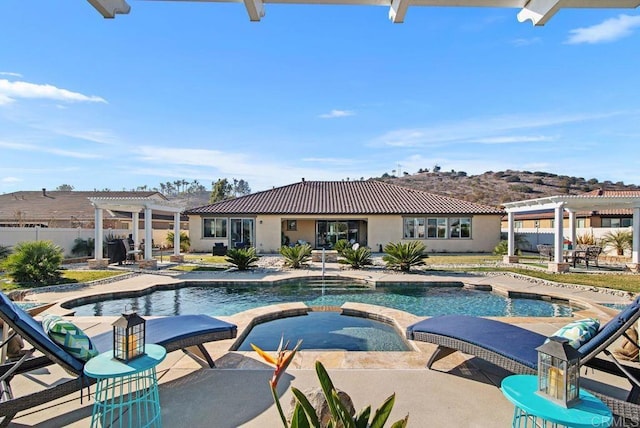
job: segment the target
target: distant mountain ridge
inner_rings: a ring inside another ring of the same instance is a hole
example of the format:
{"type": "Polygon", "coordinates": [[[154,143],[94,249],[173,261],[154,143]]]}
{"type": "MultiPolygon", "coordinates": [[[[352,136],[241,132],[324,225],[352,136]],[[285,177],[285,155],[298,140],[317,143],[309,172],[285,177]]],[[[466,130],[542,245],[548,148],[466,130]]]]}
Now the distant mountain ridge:
{"type": "Polygon", "coordinates": [[[489,171],[479,175],[468,175],[464,172],[421,172],[397,177],[386,175],[375,179],[380,181],[468,201],[493,206],[500,206],[507,202],[558,195],[579,195],[596,189],[615,190],[639,190],[640,186],[631,184],[627,185],[622,182],[614,183],[610,181],[601,182],[595,178],[587,179],[538,171],[534,172],[524,171],[506,170],[497,172],[489,171]]]}

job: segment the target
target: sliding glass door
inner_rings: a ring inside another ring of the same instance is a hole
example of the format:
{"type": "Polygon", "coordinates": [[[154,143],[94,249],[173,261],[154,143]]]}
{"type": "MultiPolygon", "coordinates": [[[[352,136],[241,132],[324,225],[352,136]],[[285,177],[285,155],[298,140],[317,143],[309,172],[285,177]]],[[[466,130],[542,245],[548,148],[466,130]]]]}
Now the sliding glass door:
{"type": "Polygon", "coordinates": [[[255,238],[254,240],[255,229],[254,225],[256,221],[252,218],[230,218],[230,227],[231,247],[235,248],[239,246],[255,246],[255,238]]]}

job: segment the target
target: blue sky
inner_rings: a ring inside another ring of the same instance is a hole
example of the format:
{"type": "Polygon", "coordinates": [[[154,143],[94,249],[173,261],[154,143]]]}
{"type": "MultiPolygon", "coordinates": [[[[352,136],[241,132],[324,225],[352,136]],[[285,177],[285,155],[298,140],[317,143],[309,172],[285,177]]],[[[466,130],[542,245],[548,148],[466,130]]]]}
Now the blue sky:
{"type": "Polygon", "coordinates": [[[183,179],[209,186],[219,178],[246,179],[254,192],[299,181],[367,178],[396,170],[412,172],[434,166],[473,174],[510,169],[549,172],[640,185],[637,144],[640,140],[640,9],[562,9],[543,27],[517,22],[517,9],[410,7],[403,25],[389,22],[387,7],[361,6],[265,5],[266,15],[259,23],[250,23],[242,3],[155,2],[131,1],[131,12],[106,21],[87,1],[41,2],[33,0],[4,0],[0,5],[0,193],[72,185],[78,190],[108,189],[119,190],[183,179]]]}

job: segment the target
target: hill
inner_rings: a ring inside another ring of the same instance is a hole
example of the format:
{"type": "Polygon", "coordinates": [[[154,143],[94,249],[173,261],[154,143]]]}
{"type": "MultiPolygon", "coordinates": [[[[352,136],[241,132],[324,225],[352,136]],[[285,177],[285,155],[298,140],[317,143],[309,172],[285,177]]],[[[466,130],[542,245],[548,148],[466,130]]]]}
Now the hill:
{"type": "Polygon", "coordinates": [[[579,195],[596,189],[617,190],[639,190],[640,186],[608,181],[600,182],[597,178],[586,179],[579,177],[573,177],[537,171],[536,172],[507,170],[497,172],[489,171],[479,175],[468,175],[464,172],[421,172],[414,174],[406,174],[401,177],[395,177],[387,174],[375,179],[397,185],[492,206],[499,206],[507,202],[558,195],[579,195]]]}

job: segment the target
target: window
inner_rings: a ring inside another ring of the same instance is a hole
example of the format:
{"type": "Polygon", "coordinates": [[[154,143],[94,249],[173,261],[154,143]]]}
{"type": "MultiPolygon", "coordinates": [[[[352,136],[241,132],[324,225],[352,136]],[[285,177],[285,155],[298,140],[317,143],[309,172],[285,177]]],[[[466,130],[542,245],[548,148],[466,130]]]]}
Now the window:
{"type": "Polygon", "coordinates": [[[296,231],[297,229],[297,221],[295,220],[287,220],[286,223],[286,230],[289,231],[296,231]]]}
{"type": "Polygon", "coordinates": [[[438,238],[442,239],[447,237],[447,218],[427,218],[427,238],[438,238]]]}
{"type": "Polygon", "coordinates": [[[577,218],[576,221],[576,227],[579,228],[586,228],[586,219],[584,218],[577,218]]]}
{"type": "Polygon", "coordinates": [[[225,238],[227,237],[227,218],[203,218],[204,223],[203,228],[204,233],[203,234],[204,237],[225,238]]]}
{"type": "Polygon", "coordinates": [[[514,223],[514,228],[519,229],[519,228],[523,228],[523,221],[521,220],[515,220],[514,223]]]}
{"type": "Polygon", "coordinates": [[[453,239],[466,238],[471,238],[471,218],[449,218],[449,237],[453,239]]]}
{"type": "Polygon", "coordinates": [[[602,227],[609,228],[627,227],[632,226],[632,218],[602,218],[602,227]]]}
{"type": "Polygon", "coordinates": [[[425,218],[404,218],[404,239],[424,239],[425,235],[425,218]]]}

